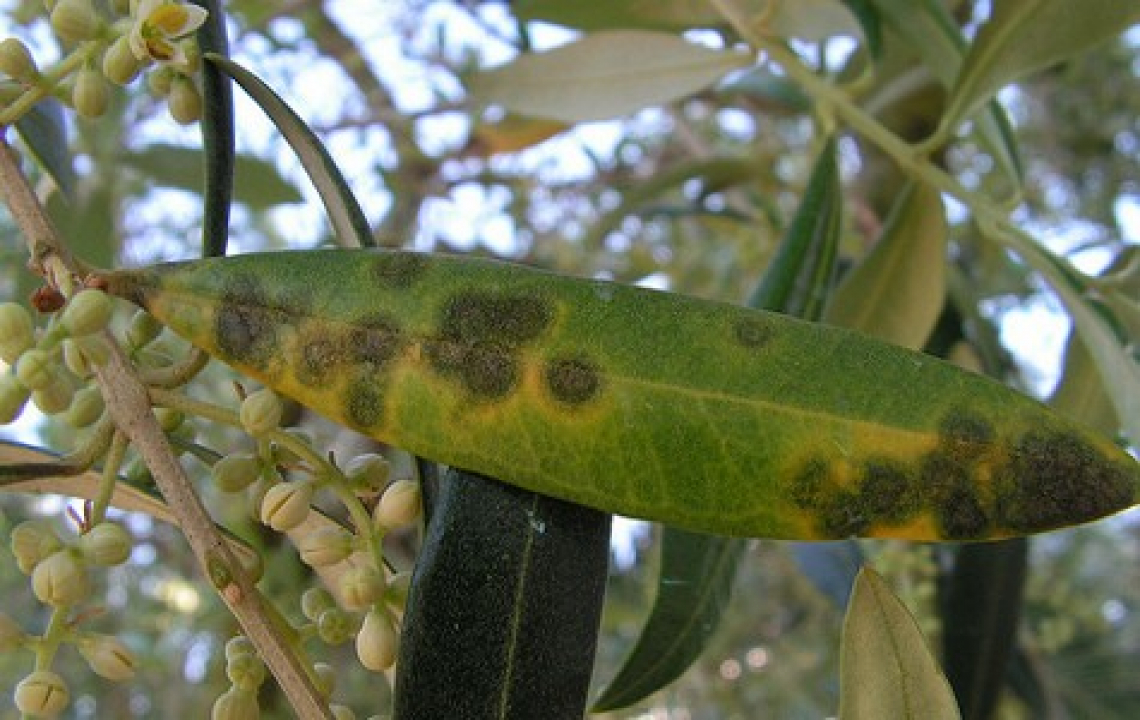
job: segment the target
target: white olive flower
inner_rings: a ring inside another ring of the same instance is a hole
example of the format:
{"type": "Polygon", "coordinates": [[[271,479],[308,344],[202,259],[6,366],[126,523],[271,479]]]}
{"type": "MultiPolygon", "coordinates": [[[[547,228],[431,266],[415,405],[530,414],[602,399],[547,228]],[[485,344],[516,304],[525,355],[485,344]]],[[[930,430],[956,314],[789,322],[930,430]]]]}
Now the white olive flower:
{"type": "Polygon", "coordinates": [[[136,13],[135,21],[129,36],[131,50],[139,60],[170,64],[177,66],[186,65],[188,60],[185,50],[178,41],[198,29],[206,20],[208,13],[201,7],[168,0],[141,0],[136,13]]]}

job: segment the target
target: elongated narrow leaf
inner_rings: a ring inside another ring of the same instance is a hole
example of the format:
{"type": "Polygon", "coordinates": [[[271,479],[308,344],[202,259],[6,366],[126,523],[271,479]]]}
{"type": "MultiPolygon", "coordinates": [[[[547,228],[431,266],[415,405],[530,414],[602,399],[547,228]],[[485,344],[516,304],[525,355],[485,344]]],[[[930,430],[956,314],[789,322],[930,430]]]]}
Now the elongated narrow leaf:
{"type": "Polygon", "coordinates": [[[442,485],[415,572],[404,619],[395,687],[394,720],[546,718],[581,718],[584,712],[604,593],[609,544],[609,515],[520,490],[474,474],[451,470],[442,485]]]}
{"type": "MultiPolygon", "coordinates": [[[[54,494],[95,501],[101,482],[101,474],[93,469],[73,474],[58,464],[61,457],[46,450],[8,441],[0,441],[0,493],[54,494]]],[[[178,526],[178,520],[153,487],[142,487],[125,478],[120,478],[116,483],[111,499],[112,506],[125,511],[142,513],[162,522],[178,526]]],[[[223,529],[232,550],[250,568],[260,561],[255,550],[238,538],[223,529]]]]}
{"type": "MultiPolygon", "coordinates": [[[[543,21],[586,31],[642,29],[678,30],[725,25],[723,17],[707,0],[578,0],[572,3],[561,0],[520,0],[511,4],[511,11],[520,21],[543,21]]],[[[757,12],[762,10],[768,0],[741,0],[757,12]]]]}
{"type": "Polygon", "coordinates": [[[1078,420],[1110,437],[1116,434],[1121,424],[1112,400],[1106,389],[1105,380],[1099,372],[1084,342],[1076,331],[1069,333],[1062,359],[1062,373],[1060,381],[1049,399],[1049,404],[1068,416],[1078,420]]]}
{"type": "MultiPolygon", "coordinates": [[[[233,95],[230,80],[214,64],[208,63],[203,66],[201,74],[204,113],[200,125],[202,133],[205,168],[202,244],[202,256],[224,256],[227,250],[230,213],[235,183],[235,145],[233,95]]],[[[228,58],[228,40],[223,9],[219,0],[194,0],[208,12],[205,22],[196,35],[201,52],[228,58]]]]}
{"type": "Polygon", "coordinates": [[[839,713],[840,720],[956,720],[960,717],[953,694],[913,617],[877,573],[866,567],[857,578],[845,621],[841,649],[841,697],[839,713]]]}
{"type": "Polygon", "coordinates": [[[47,98],[38,103],[16,122],[16,128],[24,142],[37,162],[53,181],[66,198],[74,198],[75,194],[76,177],[72,156],[66,134],[64,113],[62,103],[52,98],[47,98]]]}
{"type": "Polygon", "coordinates": [[[520,55],[507,65],[481,73],[472,79],[470,89],[473,97],[478,103],[502,105],[508,111],[572,123],[587,122],[625,115],[645,107],[680,99],[713,84],[731,70],[747,65],[751,60],[744,54],[699,46],[670,33],[628,30],[596,32],[544,53],[520,55]]]}
{"type": "Polygon", "coordinates": [[[339,169],[318,138],[307,125],[288,105],[257,77],[232,61],[215,54],[208,54],[206,59],[239,84],[270,118],[294,150],[321,197],[335,234],[340,243],[347,246],[372,246],[376,244],[368,221],[339,169]]]}
{"type": "MultiPolygon", "coordinates": [[[[636,644],[616,676],[594,704],[595,711],[610,710],[634,704],[679,677],[700,655],[718,628],[735,580],[737,562],[747,548],[745,540],[688,532],[667,525],[662,532],[661,549],[662,561],[653,608],[636,644]]],[[[754,306],[816,319],[834,273],[843,209],[835,140],[829,138],[819,154],[801,204],[780,245],[775,257],[752,300],[754,306]]]]}
{"type": "Polygon", "coordinates": [[[978,31],[958,76],[944,115],[944,126],[954,128],[1004,86],[1024,76],[1080,53],[1119,34],[1140,20],[1140,3],[1130,0],[994,0],[991,15],[978,31]]]}
{"type": "MultiPolygon", "coordinates": [[[[119,163],[144,173],[155,184],[197,192],[200,188],[200,174],[197,164],[202,154],[200,150],[162,143],[120,155],[119,163]]],[[[233,197],[253,210],[266,210],[281,204],[299,202],[303,199],[299,191],[280,174],[272,162],[243,154],[235,159],[234,170],[236,176],[245,180],[235,185],[233,197]]]]}
{"type": "MultiPolygon", "coordinates": [[[[896,36],[907,43],[942,86],[949,90],[956,82],[967,51],[966,40],[944,4],[938,0],[872,0],[879,11],[884,25],[890,28],[896,36]]],[[[980,143],[993,157],[1008,179],[1020,185],[1023,178],[1023,168],[1009,119],[1001,105],[994,101],[976,117],[975,133],[980,143]]],[[[956,126],[943,125],[942,140],[949,139],[956,126]]]]}
{"type": "Polygon", "coordinates": [[[940,594],[942,619],[943,659],[945,670],[965,720],[986,720],[995,716],[996,707],[1005,685],[1011,660],[1015,654],[1028,562],[1028,543],[1023,537],[1002,542],[962,546],[956,553],[953,568],[942,585],[940,594]]]}
{"type": "Polygon", "coordinates": [[[710,533],[809,539],[871,535],[936,540],[977,540],[1037,532],[1097,518],[1133,505],[1140,489],[1140,465],[1115,445],[1012,389],[931,358],[848,331],[722,303],[606,282],[570,278],[487,260],[396,252],[317,250],[243,255],[106,273],[101,286],[136,302],[201,348],[313,409],[408,452],[591,507],[710,533]]]}
{"type": "Polygon", "coordinates": [[[939,192],[924,185],[912,183],[904,190],[887,220],[881,235],[868,255],[848,273],[831,298],[825,318],[828,322],[857,330],[904,347],[921,349],[939,317],[946,293],[946,247],[948,228],[939,192]]]}
{"type": "Polygon", "coordinates": [[[730,598],[737,565],[747,546],[742,539],[690,533],[665,527],[656,597],[645,626],[623,666],[592,706],[593,712],[606,712],[636,703],[670,683],[686,671],[704,650],[708,641],[719,627],[720,620],[730,598]]]}

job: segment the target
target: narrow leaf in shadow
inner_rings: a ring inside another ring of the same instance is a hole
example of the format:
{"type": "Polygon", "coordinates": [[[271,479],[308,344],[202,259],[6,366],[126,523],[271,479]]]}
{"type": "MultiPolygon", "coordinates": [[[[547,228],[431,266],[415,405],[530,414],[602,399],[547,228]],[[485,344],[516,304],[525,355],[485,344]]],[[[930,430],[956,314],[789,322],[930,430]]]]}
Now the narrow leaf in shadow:
{"type": "Polygon", "coordinates": [[[71,199],[75,196],[76,176],[65,128],[65,117],[62,104],[55,99],[46,98],[35,105],[15,123],[16,129],[38,164],[49,175],[66,198],[71,199]]]}
{"type": "Polygon", "coordinates": [[[492,720],[543,718],[580,718],[584,713],[605,587],[610,518],[606,514],[504,485],[490,478],[452,469],[442,483],[412,581],[404,622],[396,677],[394,716],[395,720],[436,720],[441,717],[492,720]]]}
{"type": "Polygon", "coordinates": [[[1080,53],[1122,32],[1140,20],[1140,2],[1117,0],[995,0],[990,18],[982,25],[972,43],[956,81],[943,117],[943,127],[954,128],[1003,87],[1019,78],[1080,53]]]}
{"type": "MultiPolygon", "coordinates": [[[[128,153],[123,153],[119,160],[121,165],[136,169],[147,176],[149,181],[154,184],[197,192],[200,179],[196,163],[201,154],[200,150],[163,143],[159,143],[128,153]]],[[[297,188],[282,176],[271,161],[247,155],[240,155],[235,158],[234,165],[235,176],[250,181],[237,183],[234,188],[233,199],[256,211],[266,210],[281,204],[300,202],[303,198],[297,188]]]]}
{"type": "Polygon", "coordinates": [[[957,551],[953,568],[946,579],[940,594],[942,619],[943,659],[946,674],[956,695],[962,716],[967,720],[986,720],[993,717],[1007,678],[1009,665],[1015,650],[1027,569],[1028,542],[1022,538],[995,543],[961,546],[957,551]]]}
{"type": "Polygon", "coordinates": [[[625,115],[646,107],[679,99],[711,85],[730,71],[750,64],[750,57],[736,52],[714,49],[691,43],[675,34],[638,30],[597,31],[546,52],[520,55],[508,64],[480,73],[472,78],[470,89],[473,99],[479,103],[500,105],[510,112],[548,118],[568,123],[590,122],[625,115]]]}
{"type": "Polygon", "coordinates": [[[948,227],[939,193],[931,187],[911,182],[898,199],[875,245],[864,259],[846,275],[830,299],[825,316],[827,322],[859,331],[911,349],[922,347],[938,319],[946,293],[946,246],[948,227]]]}
{"type": "MultiPolygon", "coordinates": [[[[205,167],[205,178],[202,239],[202,253],[204,257],[225,255],[227,249],[230,212],[234,188],[235,153],[234,116],[232,89],[229,79],[213,64],[205,63],[201,73],[204,112],[201,121],[205,167]]],[[[194,0],[209,13],[205,22],[196,34],[201,52],[215,54],[220,57],[228,57],[228,42],[225,23],[225,15],[219,0],[194,0]]]]}
{"type": "Polygon", "coordinates": [[[368,221],[339,169],[319,139],[302,119],[275,93],[257,77],[237,64],[216,54],[207,54],[206,59],[239,84],[270,118],[294,150],[321,197],[338,241],[347,246],[372,246],[376,244],[368,221]]]}
{"type": "MultiPolygon", "coordinates": [[[[747,547],[745,540],[689,532],[666,525],[661,532],[661,563],[653,609],[635,645],[620,670],[594,704],[594,711],[612,710],[635,703],[676,679],[696,661],[715,632],[732,593],[737,563],[747,547]]],[[[829,138],[819,154],[800,205],[761,284],[752,297],[752,306],[817,319],[834,273],[843,209],[835,140],[829,138]]]]}
{"type": "Polygon", "coordinates": [[[952,691],[911,614],[892,592],[880,576],[872,570],[865,568],[857,578],[845,620],[841,645],[840,696],[839,720],[958,720],[960,716],[952,691]]]}

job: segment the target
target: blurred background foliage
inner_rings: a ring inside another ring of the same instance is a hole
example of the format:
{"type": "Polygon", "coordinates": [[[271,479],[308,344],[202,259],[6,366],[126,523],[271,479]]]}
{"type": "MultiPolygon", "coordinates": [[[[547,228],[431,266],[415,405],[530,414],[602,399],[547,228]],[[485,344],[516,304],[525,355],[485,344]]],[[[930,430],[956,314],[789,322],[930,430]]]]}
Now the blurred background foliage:
{"type": "MultiPolygon", "coordinates": [[[[743,303],[798,204],[822,136],[805,97],[780,76],[749,72],[679,103],[573,129],[478,111],[463,90],[473,70],[506,61],[521,49],[558,43],[572,36],[559,27],[517,23],[508,4],[465,0],[235,2],[228,3],[234,57],[274,87],[316,129],[348,176],[383,246],[499,256],[576,275],[609,278],[743,303]]],[[[955,549],[866,541],[810,550],[789,543],[757,542],[748,549],[723,626],[696,666],[673,686],[614,718],[717,719],[757,717],[820,718],[836,712],[838,642],[847,579],[861,556],[883,571],[936,645],[944,622],[937,598],[955,549]]],[[[1095,273],[1140,239],[1140,31],[1125,36],[1002,92],[1025,163],[1024,199],[1015,217],[1053,250],[1095,273]]],[[[1127,718],[1140,703],[1140,526],[1133,517],[1034,538],[1011,687],[999,706],[1003,717],[1127,718]]],[[[202,717],[225,686],[220,647],[236,627],[223,606],[200,581],[177,533],[142,518],[129,519],[141,540],[131,563],[104,576],[105,612],[91,626],[116,633],[140,655],[138,678],[120,686],[95,681],[73,653],[59,659],[72,687],[74,717],[202,717]]],[[[196,130],[173,125],[138,83],[99,121],[68,124],[77,182],[73,199],[54,195],[52,211],[73,248],[95,265],[129,265],[196,254],[201,216],[196,130]]],[[[931,344],[1045,397],[1059,376],[1068,323],[1058,302],[1015,256],[986,243],[951,209],[952,301],[931,344]]],[[[232,239],[234,250],[313,247],[330,241],[315,195],[291,154],[256,108],[239,99],[237,200],[232,239]]],[[[596,676],[604,684],[638,634],[653,593],[654,532],[637,525],[616,544],[596,676]]],[[[848,263],[873,243],[902,181],[897,169],[854,138],[839,142],[846,206],[843,245],[848,263]]],[[[267,589],[287,613],[298,614],[300,590],[316,582],[291,549],[213,496],[219,518],[265,550],[267,589]]],[[[927,136],[939,116],[944,93],[927,77],[887,101],[863,88],[889,126],[913,141],[927,136]]],[[[1009,189],[984,150],[963,141],[941,158],[966,184],[1003,198],[1009,189]]],[[[45,28],[40,0],[2,2],[6,33],[26,38],[41,58],[59,56],[45,28]]],[[[25,298],[35,285],[9,219],[0,217],[0,296],[25,298]]],[[[329,651],[328,661],[352,671],[338,677],[338,698],[357,707],[374,707],[376,680],[357,666],[349,645],[329,651]]],[[[31,619],[41,611],[11,559],[0,563],[0,594],[10,615],[31,619]]],[[[4,495],[0,535],[22,518],[59,509],[58,501],[4,495]]],[[[362,443],[299,411],[294,421],[336,448],[362,443]]],[[[73,430],[42,420],[21,437],[57,447],[73,430]]],[[[833,73],[859,61],[849,46],[834,42],[820,57],[833,73]]],[[[988,3],[957,0],[948,5],[968,32],[988,3]]],[[[262,694],[263,717],[291,716],[269,682],[262,694]]],[[[203,423],[196,431],[214,448],[243,442],[203,423]]],[[[21,677],[25,657],[0,657],[0,679],[21,677]]],[[[205,387],[228,394],[229,374],[214,369],[205,387]]],[[[710,30],[693,36],[714,45],[724,40],[710,30]]],[[[416,538],[401,539],[410,558],[416,538]]]]}

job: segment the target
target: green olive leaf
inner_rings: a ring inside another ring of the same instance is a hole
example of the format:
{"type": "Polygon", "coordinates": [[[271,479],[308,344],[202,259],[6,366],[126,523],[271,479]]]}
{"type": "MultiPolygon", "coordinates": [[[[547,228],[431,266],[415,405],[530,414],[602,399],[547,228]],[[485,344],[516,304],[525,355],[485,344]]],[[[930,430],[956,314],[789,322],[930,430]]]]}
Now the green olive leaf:
{"type": "Polygon", "coordinates": [[[713,84],[730,71],[747,65],[752,61],[746,54],[701,46],[669,33],[640,30],[614,30],[591,33],[560,47],[541,53],[520,55],[505,65],[474,75],[469,86],[472,98],[479,105],[499,105],[510,112],[574,123],[596,121],[625,115],[645,107],[680,99],[713,84]]]}
{"type": "Polygon", "coordinates": [[[865,567],[857,577],[845,620],[841,642],[840,699],[839,720],[958,720],[960,716],[950,685],[940,669],[913,617],[878,574],[865,567]]]}
{"type": "Polygon", "coordinates": [[[1078,54],[1119,34],[1140,20],[1140,3],[1118,0],[994,0],[991,15],[978,31],[957,77],[943,119],[943,126],[952,130],[1003,87],[1027,75],[1078,54]]]}
{"type": "Polygon", "coordinates": [[[826,322],[856,330],[901,346],[918,349],[922,347],[934,326],[942,309],[946,292],[946,247],[948,228],[939,192],[931,188],[911,182],[896,202],[875,245],[864,259],[847,274],[832,296],[825,315],[826,322]]]}
{"type": "Polygon", "coordinates": [[[1063,353],[1061,378],[1049,399],[1050,405],[1110,437],[1115,435],[1121,425],[1111,398],[1083,340],[1077,332],[1070,332],[1063,353]]]}
{"type": "Polygon", "coordinates": [[[69,144],[67,139],[63,105],[53,98],[45,98],[35,105],[14,124],[18,133],[39,165],[48,175],[66,198],[75,199],[76,176],[69,144]]]}

